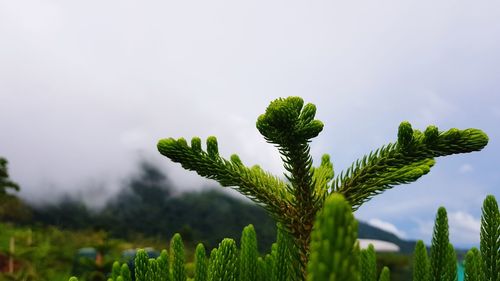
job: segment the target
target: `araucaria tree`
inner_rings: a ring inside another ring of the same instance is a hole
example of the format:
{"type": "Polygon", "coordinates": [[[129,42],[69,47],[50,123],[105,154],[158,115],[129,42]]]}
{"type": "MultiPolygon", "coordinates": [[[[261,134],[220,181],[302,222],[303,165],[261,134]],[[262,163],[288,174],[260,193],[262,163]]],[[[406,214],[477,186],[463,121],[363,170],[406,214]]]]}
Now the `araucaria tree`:
{"type": "Polygon", "coordinates": [[[234,188],[265,208],[281,225],[292,238],[296,249],[296,259],[301,280],[306,280],[306,269],[309,257],[311,234],[315,216],[322,208],[327,197],[334,192],[344,196],[354,211],[371,198],[396,185],[413,182],[428,172],[435,163],[435,157],[481,150],[488,142],[488,136],[480,130],[474,129],[439,131],[437,127],[429,125],[424,132],[413,129],[408,122],[402,122],[399,127],[397,141],[381,147],[353,163],[346,171],[335,177],[333,167],[328,154],[324,155],[319,166],[313,166],[309,142],[323,130],[323,123],[315,119],[316,107],[310,103],[305,105],[301,97],[290,97],[274,100],[256,122],[257,128],[267,141],[276,146],[282,158],[286,172],[284,179],[270,174],[258,166],[248,167],[244,165],[238,156],[234,154],[228,160],[218,154],[218,144],[215,137],[209,137],[206,142],[206,150],[202,149],[201,140],[195,136],[189,145],[184,138],[176,139],[170,138],[159,141],[158,148],[161,154],[180,164],[186,169],[195,171],[200,175],[217,181],[223,186],[234,188]]]}

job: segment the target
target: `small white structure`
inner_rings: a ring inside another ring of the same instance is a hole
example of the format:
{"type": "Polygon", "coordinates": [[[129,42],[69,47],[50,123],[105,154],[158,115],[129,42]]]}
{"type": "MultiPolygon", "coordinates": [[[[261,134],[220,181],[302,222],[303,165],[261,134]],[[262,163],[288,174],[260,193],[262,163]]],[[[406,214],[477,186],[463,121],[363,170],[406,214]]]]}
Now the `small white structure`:
{"type": "Polygon", "coordinates": [[[373,244],[374,247],[376,252],[398,252],[400,251],[400,247],[394,243],[380,240],[368,239],[358,239],[360,246],[361,249],[365,249],[368,248],[369,244],[373,244]]]}

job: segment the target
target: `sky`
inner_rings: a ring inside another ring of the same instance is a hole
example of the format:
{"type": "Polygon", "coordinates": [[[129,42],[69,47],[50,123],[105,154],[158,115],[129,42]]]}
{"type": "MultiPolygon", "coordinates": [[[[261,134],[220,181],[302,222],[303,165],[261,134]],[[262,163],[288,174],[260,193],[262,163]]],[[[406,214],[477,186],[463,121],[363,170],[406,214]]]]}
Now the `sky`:
{"type": "Polygon", "coordinates": [[[439,205],[448,209],[451,241],[457,246],[466,247],[478,244],[481,206],[486,194],[492,194],[500,198],[500,131],[500,2],[496,1],[222,1],[116,1],[7,1],[0,0],[0,154],[8,159],[11,178],[21,185],[20,196],[28,200],[47,201],[67,193],[98,201],[111,196],[144,158],[158,164],[181,190],[194,190],[213,183],[183,169],[157,152],[156,144],[159,139],[169,137],[218,136],[220,155],[239,154],[245,164],[257,164],[280,176],[284,170],[276,149],[264,141],[255,127],[256,119],[271,101],[279,97],[298,96],[317,106],[317,118],[325,123],[324,131],[311,143],[313,159],[318,163],[323,153],[330,153],[337,174],[366,153],[396,139],[399,122],[406,120],[420,131],[432,124],[443,130],[454,128],[478,128],[489,134],[490,142],[484,151],[439,158],[430,173],[415,183],[395,187],[362,206],[355,214],[358,218],[408,239],[421,239],[430,244],[433,221],[439,205]]]}

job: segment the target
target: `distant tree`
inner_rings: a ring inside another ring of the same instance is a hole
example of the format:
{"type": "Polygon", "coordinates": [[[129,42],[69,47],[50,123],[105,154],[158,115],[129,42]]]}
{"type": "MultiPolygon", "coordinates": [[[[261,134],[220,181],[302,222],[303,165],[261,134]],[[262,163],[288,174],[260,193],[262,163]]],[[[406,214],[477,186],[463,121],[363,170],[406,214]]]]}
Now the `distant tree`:
{"type": "Polygon", "coordinates": [[[22,222],[29,221],[31,218],[31,213],[28,207],[18,198],[14,195],[7,192],[8,189],[19,191],[20,189],[18,184],[10,180],[7,167],[8,162],[6,158],[0,157],[0,220],[5,220],[9,221],[22,222]]]}
{"type": "Polygon", "coordinates": [[[61,201],[53,203],[48,205],[32,206],[35,221],[68,229],[79,229],[92,228],[94,219],[91,211],[82,201],[66,195],[62,197],[61,201]]]}
{"type": "Polygon", "coordinates": [[[0,195],[1,195],[5,194],[8,188],[13,189],[16,191],[19,191],[19,186],[15,183],[10,180],[9,177],[7,166],[8,162],[5,158],[0,157],[0,195]]]}
{"type": "Polygon", "coordinates": [[[104,227],[112,226],[111,232],[126,236],[134,232],[141,233],[148,235],[164,233],[165,226],[158,223],[160,217],[164,217],[167,211],[165,209],[172,190],[172,185],[165,174],[156,166],[149,162],[140,162],[138,173],[129,178],[122,189],[115,197],[111,199],[101,213],[99,219],[104,227]]]}

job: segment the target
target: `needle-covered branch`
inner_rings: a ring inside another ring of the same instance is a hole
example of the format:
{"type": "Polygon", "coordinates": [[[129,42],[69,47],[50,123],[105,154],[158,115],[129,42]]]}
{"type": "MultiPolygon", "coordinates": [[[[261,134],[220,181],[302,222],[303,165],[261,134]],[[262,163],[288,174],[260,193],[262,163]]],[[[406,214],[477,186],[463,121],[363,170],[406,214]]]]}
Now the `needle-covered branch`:
{"type": "Polygon", "coordinates": [[[333,184],[333,190],[344,195],[355,210],[372,197],[396,185],[414,182],[423,175],[427,174],[435,163],[435,157],[481,150],[488,142],[488,137],[479,129],[468,129],[464,130],[452,129],[440,133],[435,126],[429,126],[423,134],[417,130],[413,130],[408,122],[402,122],[399,128],[398,141],[394,144],[389,144],[356,161],[347,171],[336,178],[333,184]]]}
{"type": "Polygon", "coordinates": [[[292,204],[296,212],[293,217],[288,217],[284,224],[287,229],[296,239],[301,258],[301,268],[305,270],[309,248],[310,234],[312,230],[314,218],[321,205],[321,200],[323,196],[319,197],[316,193],[312,164],[309,142],[323,130],[323,122],[314,119],[317,108],[312,104],[305,104],[300,97],[289,97],[284,99],[277,99],[269,105],[264,114],[260,115],[256,124],[257,128],[267,141],[277,147],[284,163],[284,168],[288,173],[284,175],[290,182],[288,189],[294,200],[292,204]]]}
{"type": "Polygon", "coordinates": [[[289,201],[291,202],[292,195],[287,192],[286,184],[281,180],[263,171],[260,167],[256,166],[249,168],[243,165],[237,154],[232,156],[230,161],[219,156],[217,141],[215,137],[209,137],[207,140],[207,151],[203,151],[201,147],[201,142],[199,138],[193,138],[190,147],[183,138],[176,140],[171,138],[160,140],[158,144],[158,148],[159,152],[173,161],[180,163],[184,169],[195,171],[200,175],[207,178],[215,180],[223,186],[229,187],[233,187],[241,193],[258,203],[262,205],[274,215],[282,214],[290,211],[289,201]]]}
{"type": "Polygon", "coordinates": [[[323,154],[320,166],[314,167],[312,171],[313,175],[314,193],[318,199],[318,203],[322,205],[325,199],[328,194],[329,187],[329,183],[331,182],[334,177],[334,172],[333,165],[330,160],[330,156],[327,154],[323,154]]]}
{"type": "Polygon", "coordinates": [[[278,99],[272,102],[267,108],[265,113],[259,116],[256,124],[257,128],[264,137],[266,141],[275,145],[278,149],[284,162],[284,166],[288,174],[285,175],[292,185],[291,191],[296,199],[294,203],[300,209],[307,209],[314,205],[315,200],[313,187],[312,158],[310,154],[310,150],[309,141],[320,133],[323,128],[323,123],[318,120],[314,120],[316,108],[313,104],[308,104],[304,106],[303,100],[298,97],[289,97],[285,99],[278,99]]]}

